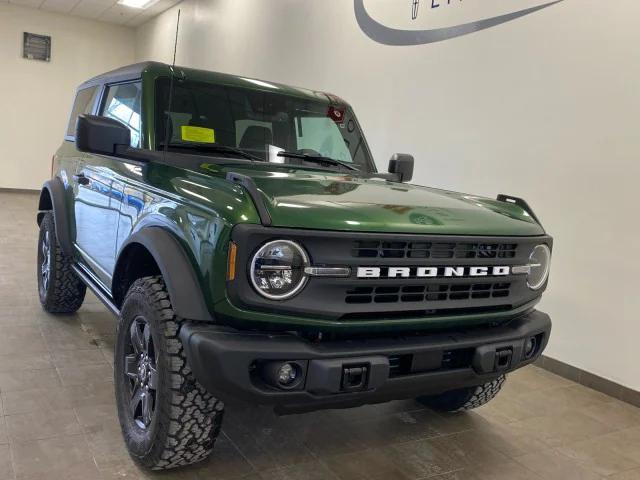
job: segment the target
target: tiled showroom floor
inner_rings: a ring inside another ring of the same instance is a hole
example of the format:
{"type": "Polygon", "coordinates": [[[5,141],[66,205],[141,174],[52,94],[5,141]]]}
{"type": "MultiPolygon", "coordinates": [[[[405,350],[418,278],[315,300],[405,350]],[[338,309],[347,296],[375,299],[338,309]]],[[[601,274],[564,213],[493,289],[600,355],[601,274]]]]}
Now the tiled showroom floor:
{"type": "Polygon", "coordinates": [[[223,429],[212,459],[205,464],[170,473],[151,474],[140,471],[129,458],[121,440],[113,399],[112,358],[115,320],[91,295],[76,316],[54,317],[42,312],[36,294],[35,262],[37,230],[35,222],[36,195],[0,192],[0,395],[0,479],[116,479],[120,478],[271,479],[472,479],[536,479],[585,480],[603,478],[622,480],[640,480],[640,410],[532,366],[511,375],[503,392],[492,403],[470,414],[438,415],[409,400],[348,410],[279,417],[265,409],[228,405],[223,429]]]}

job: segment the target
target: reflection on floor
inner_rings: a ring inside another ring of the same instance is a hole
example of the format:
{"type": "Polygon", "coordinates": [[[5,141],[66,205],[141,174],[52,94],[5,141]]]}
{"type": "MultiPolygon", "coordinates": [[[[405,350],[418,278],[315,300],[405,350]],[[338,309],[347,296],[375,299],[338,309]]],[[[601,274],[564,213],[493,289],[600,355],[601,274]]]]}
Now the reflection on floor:
{"type": "Polygon", "coordinates": [[[503,392],[492,403],[470,414],[438,415],[409,400],[355,409],[277,417],[270,410],[229,404],[223,430],[212,459],[205,464],[166,474],[151,474],[138,470],[124,449],[115,412],[112,377],[112,352],[116,320],[91,295],[77,315],[54,318],[41,310],[36,293],[35,257],[36,253],[35,195],[0,192],[0,398],[0,480],[113,479],[157,478],[170,479],[380,479],[539,479],[582,480],[605,478],[620,480],[640,479],[640,410],[532,366],[511,375],[503,392]]]}

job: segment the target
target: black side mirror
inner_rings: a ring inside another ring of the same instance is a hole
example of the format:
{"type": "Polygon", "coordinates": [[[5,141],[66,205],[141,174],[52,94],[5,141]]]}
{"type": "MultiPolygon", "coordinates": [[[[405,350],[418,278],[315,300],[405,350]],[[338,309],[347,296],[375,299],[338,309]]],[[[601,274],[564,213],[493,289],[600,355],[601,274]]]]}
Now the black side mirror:
{"type": "Polygon", "coordinates": [[[119,149],[128,148],[130,145],[131,133],[128,127],[122,123],[114,119],[100,116],[88,115],[79,115],[76,125],[76,147],[79,151],[107,155],[112,155],[117,154],[119,149]]]}
{"type": "Polygon", "coordinates": [[[388,172],[397,175],[399,182],[407,182],[412,179],[414,167],[414,159],[412,155],[397,153],[393,154],[389,162],[388,172]]]}

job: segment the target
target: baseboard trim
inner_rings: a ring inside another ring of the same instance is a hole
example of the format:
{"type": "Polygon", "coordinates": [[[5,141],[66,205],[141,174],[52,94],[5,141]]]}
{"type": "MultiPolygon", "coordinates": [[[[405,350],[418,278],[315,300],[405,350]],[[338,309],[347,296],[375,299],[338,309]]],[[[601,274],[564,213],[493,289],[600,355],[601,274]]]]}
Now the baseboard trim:
{"type": "Polygon", "coordinates": [[[19,193],[36,194],[40,192],[40,190],[36,189],[32,189],[12,188],[0,187],[0,192],[5,193],[19,193]]]}
{"type": "Polygon", "coordinates": [[[620,400],[640,408],[640,392],[624,386],[612,381],[552,358],[544,355],[534,364],[550,372],[620,400]]]}

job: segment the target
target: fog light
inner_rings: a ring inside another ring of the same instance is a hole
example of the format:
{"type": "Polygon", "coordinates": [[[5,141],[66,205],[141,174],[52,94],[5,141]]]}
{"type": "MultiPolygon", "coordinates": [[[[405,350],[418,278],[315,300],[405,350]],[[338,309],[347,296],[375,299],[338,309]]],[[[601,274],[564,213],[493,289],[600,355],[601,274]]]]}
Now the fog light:
{"type": "Polygon", "coordinates": [[[264,382],[273,387],[284,390],[291,390],[299,388],[304,382],[304,378],[306,366],[306,362],[302,361],[268,361],[259,363],[259,374],[264,382]]]}
{"type": "Polygon", "coordinates": [[[524,351],[524,355],[525,359],[527,359],[531,357],[535,353],[537,346],[537,341],[536,337],[530,337],[525,343],[524,351]]]}
{"type": "Polygon", "coordinates": [[[297,371],[296,367],[289,363],[285,363],[279,368],[278,373],[278,382],[281,384],[286,386],[289,385],[295,381],[297,377],[297,371]]]}

